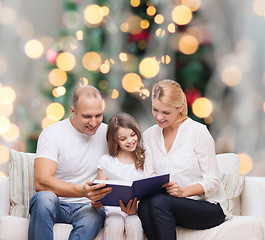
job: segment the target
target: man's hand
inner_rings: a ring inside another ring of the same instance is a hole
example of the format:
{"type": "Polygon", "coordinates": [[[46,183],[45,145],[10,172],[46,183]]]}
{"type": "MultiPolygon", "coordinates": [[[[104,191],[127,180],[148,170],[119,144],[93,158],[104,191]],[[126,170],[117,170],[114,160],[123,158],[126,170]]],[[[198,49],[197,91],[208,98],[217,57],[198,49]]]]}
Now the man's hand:
{"type": "Polygon", "coordinates": [[[83,185],[82,192],[83,192],[83,196],[88,198],[89,199],[93,202],[95,202],[101,199],[107,195],[107,194],[111,192],[112,189],[109,187],[107,187],[106,189],[105,184],[98,184],[92,185],[92,181],[89,181],[83,185]]]}
{"type": "Polygon", "coordinates": [[[129,215],[133,215],[136,214],[137,210],[137,198],[134,198],[134,200],[130,199],[126,207],[125,206],[122,201],[123,200],[119,200],[120,206],[122,211],[129,215]]]}

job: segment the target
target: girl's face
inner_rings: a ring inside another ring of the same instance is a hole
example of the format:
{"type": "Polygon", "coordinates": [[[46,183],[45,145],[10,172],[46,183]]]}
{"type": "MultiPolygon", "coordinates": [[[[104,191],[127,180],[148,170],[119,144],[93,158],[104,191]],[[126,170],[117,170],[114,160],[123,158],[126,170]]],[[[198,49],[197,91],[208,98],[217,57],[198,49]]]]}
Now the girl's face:
{"type": "Polygon", "coordinates": [[[138,139],[137,135],[132,129],[128,128],[119,127],[117,133],[118,138],[118,142],[120,149],[127,151],[132,152],[136,149],[138,139]]]}
{"type": "Polygon", "coordinates": [[[181,107],[179,108],[178,108],[171,106],[166,105],[162,103],[157,99],[153,99],[152,102],[152,113],[159,127],[164,128],[166,128],[174,125],[176,122],[178,120],[181,107]]]}

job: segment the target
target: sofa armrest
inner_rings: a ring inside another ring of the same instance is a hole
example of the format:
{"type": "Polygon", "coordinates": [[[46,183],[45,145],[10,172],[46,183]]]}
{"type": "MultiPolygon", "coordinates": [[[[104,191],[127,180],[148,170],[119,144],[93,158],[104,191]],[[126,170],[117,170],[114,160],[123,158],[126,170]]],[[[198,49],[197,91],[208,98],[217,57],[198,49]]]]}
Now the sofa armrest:
{"type": "Polygon", "coordinates": [[[0,180],[0,217],[4,216],[9,215],[9,182],[9,177],[1,177],[0,180]]]}
{"type": "Polygon", "coordinates": [[[241,194],[241,215],[250,216],[252,216],[256,217],[262,221],[264,227],[265,225],[265,177],[258,177],[246,176],[245,181],[245,185],[241,194]]]}

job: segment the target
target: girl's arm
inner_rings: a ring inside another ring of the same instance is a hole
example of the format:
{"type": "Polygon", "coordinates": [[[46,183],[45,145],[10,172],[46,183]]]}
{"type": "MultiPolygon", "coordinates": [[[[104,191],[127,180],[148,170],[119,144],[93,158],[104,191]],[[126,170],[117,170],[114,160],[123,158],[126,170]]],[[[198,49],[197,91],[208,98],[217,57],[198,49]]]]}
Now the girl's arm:
{"type": "Polygon", "coordinates": [[[98,168],[97,173],[97,179],[104,180],[108,180],[101,169],[98,168]]]}

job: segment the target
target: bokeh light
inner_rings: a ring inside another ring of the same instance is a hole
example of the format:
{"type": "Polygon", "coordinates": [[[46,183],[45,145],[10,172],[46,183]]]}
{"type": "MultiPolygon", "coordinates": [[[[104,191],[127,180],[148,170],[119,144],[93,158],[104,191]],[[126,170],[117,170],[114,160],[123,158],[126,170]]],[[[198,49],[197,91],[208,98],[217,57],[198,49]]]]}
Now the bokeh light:
{"type": "Polygon", "coordinates": [[[9,7],[0,7],[0,24],[6,25],[14,23],[16,19],[16,13],[14,9],[9,7]]]}
{"type": "Polygon", "coordinates": [[[11,115],[14,109],[13,108],[13,104],[11,103],[4,104],[0,102],[0,116],[2,116],[7,117],[11,115]]]}
{"type": "Polygon", "coordinates": [[[141,20],[140,25],[140,26],[142,29],[146,29],[150,26],[150,22],[148,20],[145,19],[141,20]]]}
{"type": "Polygon", "coordinates": [[[180,38],[179,42],[179,46],[178,46],[180,51],[185,54],[188,55],[195,53],[197,50],[199,45],[197,39],[194,37],[190,35],[184,35],[184,36],[180,38]]]}
{"type": "Polygon", "coordinates": [[[140,0],[130,0],[130,2],[131,6],[136,7],[138,7],[140,4],[140,0]]]}
{"type": "Polygon", "coordinates": [[[158,28],[156,31],[156,35],[157,37],[161,37],[161,38],[165,36],[165,30],[161,28],[158,28]]]}
{"type": "Polygon", "coordinates": [[[231,87],[234,86],[238,85],[241,82],[242,78],[242,73],[240,69],[236,66],[231,65],[224,68],[224,70],[222,72],[222,80],[226,85],[231,87]]]}
{"type": "Polygon", "coordinates": [[[42,129],[44,129],[50,125],[58,121],[54,120],[53,120],[46,116],[42,121],[41,123],[42,129]]]}
{"type": "Polygon", "coordinates": [[[244,153],[239,153],[238,155],[240,159],[240,174],[246,174],[250,172],[253,166],[253,161],[252,159],[248,154],[244,153]]]}
{"type": "Polygon", "coordinates": [[[130,32],[132,34],[140,34],[138,33],[142,32],[141,24],[142,18],[136,15],[133,15],[129,17],[128,18],[126,22],[128,25],[128,32],[130,32]]]}
{"type": "Polygon", "coordinates": [[[5,133],[9,130],[10,126],[10,120],[6,117],[0,116],[0,133],[1,135],[5,133]]]}
{"type": "Polygon", "coordinates": [[[198,98],[193,102],[192,106],[192,110],[195,115],[200,118],[205,118],[209,117],[213,110],[213,105],[211,101],[209,99],[202,97],[203,98],[198,98]]]}
{"type": "Polygon", "coordinates": [[[150,16],[154,16],[156,12],[156,8],[154,6],[150,6],[146,9],[146,13],[150,16]]]}
{"type": "Polygon", "coordinates": [[[146,78],[151,78],[155,77],[158,73],[160,69],[160,67],[159,63],[156,59],[152,57],[147,57],[149,58],[145,58],[140,62],[139,66],[139,70],[140,74],[146,78]]]}
{"type": "Polygon", "coordinates": [[[122,85],[124,89],[128,92],[139,92],[141,87],[143,86],[141,78],[138,74],[134,73],[127,73],[122,79],[122,85]]]}
{"type": "Polygon", "coordinates": [[[2,133],[2,138],[6,141],[11,142],[17,140],[20,134],[20,130],[19,130],[18,126],[12,123],[11,123],[9,128],[8,131],[3,134],[2,133]]]}
{"type": "Polygon", "coordinates": [[[79,40],[83,40],[83,31],[79,30],[77,31],[76,32],[76,39],[79,40]]]}
{"type": "Polygon", "coordinates": [[[87,6],[84,11],[84,17],[85,23],[88,23],[89,25],[96,26],[101,23],[104,17],[104,13],[100,6],[95,4],[90,4],[92,5],[87,6]]]}
{"type": "Polygon", "coordinates": [[[0,103],[4,104],[8,104],[13,103],[16,98],[16,94],[14,90],[10,87],[4,87],[0,88],[0,103]]]}
{"type": "Polygon", "coordinates": [[[96,52],[87,52],[83,57],[82,61],[83,67],[87,69],[89,71],[94,71],[98,70],[101,65],[102,59],[101,61],[101,56],[96,52]]]}
{"type": "Polygon", "coordinates": [[[263,0],[254,0],[252,5],[254,13],[259,16],[264,16],[265,10],[265,1],[263,0]]]}
{"type": "Polygon", "coordinates": [[[179,25],[184,25],[188,24],[191,20],[192,18],[192,14],[191,10],[187,6],[181,5],[179,5],[174,8],[172,12],[172,18],[175,23],[179,25]]]}
{"type": "Polygon", "coordinates": [[[61,53],[57,56],[56,63],[57,67],[64,71],[70,71],[74,69],[72,68],[74,68],[76,64],[76,60],[74,55],[71,53],[67,52],[63,52],[61,53]]]}
{"type": "Polygon", "coordinates": [[[54,97],[59,97],[65,95],[66,91],[66,88],[64,86],[60,86],[58,87],[53,89],[52,93],[54,97]]]}
{"type": "Polygon", "coordinates": [[[177,32],[176,31],[176,27],[174,23],[170,23],[167,27],[168,32],[173,33],[177,32]]]}
{"type": "Polygon", "coordinates": [[[116,89],[114,89],[112,90],[111,99],[117,99],[119,96],[119,91],[116,89]]]}
{"type": "Polygon", "coordinates": [[[50,104],[49,104],[47,108],[46,109],[46,113],[47,117],[51,119],[53,121],[58,121],[62,119],[65,114],[65,110],[63,105],[59,103],[55,102],[50,104]]]}
{"type": "Polygon", "coordinates": [[[40,58],[43,54],[44,53],[44,49],[43,44],[38,40],[34,39],[29,41],[25,44],[25,49],[24,47],[25,53],[29,58],[36,59],[40,58]]]}
{"type": "Polygon", "coordinates": [[[164,16],[161,14],[157,14],[154,19],[155,23],[158,24],[162,24],[164,21],[164,16]]]}
{"type": "Polygon", "coordinates": [[[164,64],[169,64],[171,61],[171,59],[169,55],[163,55],[161,58],[161,62],[164,64]]]}
{"type": "Polygon", "coordinates": [[[9,156],[9,148],[3,145],[0,145],[0,164],[2,164],[8,162],[9,156]]]}
{"type": "Polygon", "coordinates": [[[67,76],[66,72],[60,69],[60,68],[56,68],[52,70],[51,70],[49,74],[49,82],[54,86],[60,86],[64,84],[67,80],[67,76]]]}
{"type": "Polygon", "coordinates": [[[181,4],[186,6],[190,8],[192,12],[193,11],[196,11],[200,8],[201,4],[201,0],[181,0],[181,4]]]}

